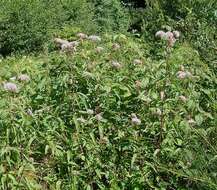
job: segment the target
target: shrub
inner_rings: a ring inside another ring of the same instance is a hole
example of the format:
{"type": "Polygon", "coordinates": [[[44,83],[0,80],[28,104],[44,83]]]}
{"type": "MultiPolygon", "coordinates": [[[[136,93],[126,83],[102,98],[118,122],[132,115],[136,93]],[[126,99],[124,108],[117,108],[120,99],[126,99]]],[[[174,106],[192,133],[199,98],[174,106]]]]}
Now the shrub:
{"type": "Polygon", "coordinates": [[[10,1],[2,0],[0,8],[0,54],[7,55],[13,52],[24,51],[29,52],[36,51],[40,51],[45,43],[50,40],[53,30],[59,29],[65,25],[75,25],[84,29],[88,31],[97,31],[96,27],[92,21],[90,5],[85,0],[81,1],[56,0],[47,2],[42,0],[37,1],[29,0],[26,1],[22,0],[8,0],[10,1]]]}
{"type": "Polygon", "coordinates": [[[92,0],[92,1],[94,4],[95,21],[98,23],[100,31],[119,31],[126,32],[129,27],[129,15],[127,11],[120,2],[119,0],[113,0],[109,1],[105,0],[92,0]]]}
{"type": "Polygon", "coordinates": [[[45,9],[44,5],[39,2],[41,1],[31,1],[33,0],[21,1],[17,0],[11,1],[5,1],[1,1],[0,14],[0,50],[1,54],[6,55],[16,51],[27,50],[25,51],[40,50],[44,42],[49,38],[49,26],[51,25],[51,21],[50,16],[46,15],[46,11],[41,11],[45,9]]]}

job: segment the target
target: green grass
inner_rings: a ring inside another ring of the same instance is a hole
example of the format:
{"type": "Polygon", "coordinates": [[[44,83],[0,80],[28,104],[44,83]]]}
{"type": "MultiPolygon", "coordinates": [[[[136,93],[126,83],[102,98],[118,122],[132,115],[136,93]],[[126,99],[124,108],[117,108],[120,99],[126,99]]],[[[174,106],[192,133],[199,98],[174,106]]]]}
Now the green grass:
{"type": "Polygon", "coordinates": [[[105,34],[99,44],[88,41],[82,42],[74,54],[67,54],[54,51],[36,56],[13,56],[1,60],[0,80],[1,84],[20,74],[27,74],[32,78],[29,83],[14,81],[19,86],[19,93],[12,93],[5,91],[2,85],[0,91],[0,189],[114,189],[157,189],[161,190],[172,189],[182,190],[187,189],[216,189],[217,162],[216,127],[217,121],[216,86],[217,82],[215,74],[205,63],[201,61],[197,51],[191,48],[189,44],[178,42],[170,54],[165,56],[163,44],[159,44],[159,50],[156,50],[159,59],[149,56],[149,47],[138,40],[122,35],[109,35],[105,34]],[[194,76],[181,80],[176,76],[182,66],[194,76]],[[133,125],[130,118],[134,112],[141,121],[141,125],[133,125]],[[119,43],[121,48],[115,51],[111,48],[113,43],[119,43]],[[112,61],[118,61],[121,65],[120,69],[112,66],[112,61]],[[141,59],[143,64],[137,65],[133,64],[134,59],[141,59]],[[98,46],[105,48],[101,53],[97,53],[95,49],[98,46]],[[181,95],[188,97],[186,102],[179,100],[181,95]],[[98,120],[97,114],[102,115],[102,120],[98,120]],[[194,120],[194,124],[188,124],[190,119],[194,120]],[[165,95],[164,99],[160,97],[162,91],[165,95]],[[32,111],[33,115],[28,115],[28,110],[32,111]],[[92,115],[88,110],[94,110],[92,115]]]}

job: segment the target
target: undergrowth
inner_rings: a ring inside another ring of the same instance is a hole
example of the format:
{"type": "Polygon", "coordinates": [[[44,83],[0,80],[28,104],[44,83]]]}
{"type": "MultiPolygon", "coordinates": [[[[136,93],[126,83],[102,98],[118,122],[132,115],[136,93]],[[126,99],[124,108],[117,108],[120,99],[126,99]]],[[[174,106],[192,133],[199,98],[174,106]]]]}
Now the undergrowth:
{"type": "MultiPolygon", "coordinates": [[[[136,39],[120,34],[104,34],[101,42],[81,41],[75,53],[68,54],[57,50],[34,56],[12,56],[1,60],[0,83],[13,82],[19,87],[17,93],[7,91],[1,85],[0,94],[0,185],[1,189],[160,189],[174,189],[181,190],[188,189],[213,190],[217,188],[216,173],[217,169],[216,120],[217,116],[216,91],[216,75],[205,62],[201,60],[197,51],[192,48],[190,44],[178,42],[170,52],[165,53],[165,45],[160,43],[156,52],[159,56],[158,61],[149,56],[149,46],[136,39]],[[29,74],[31,81],[21,81],[16,78],[21,74],[29,74]],[[179,76],[180,71],[192,74],[182,80],[179,76]],[[132,115],[136,115],[137,123],[133,120],[132,115]],[[102,47],[99,52],[98,47],[102,47]]],[[[70,37],[64,33],[59,33],[60,37],[70,37]]],[[[76,39],[76,35],[71,35],[71,39],[76,39]]]]}

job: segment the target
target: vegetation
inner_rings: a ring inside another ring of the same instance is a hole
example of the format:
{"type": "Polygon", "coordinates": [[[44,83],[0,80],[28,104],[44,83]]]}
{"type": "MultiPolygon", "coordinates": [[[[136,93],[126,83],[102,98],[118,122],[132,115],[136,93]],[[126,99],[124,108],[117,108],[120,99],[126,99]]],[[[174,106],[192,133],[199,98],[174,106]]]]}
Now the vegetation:
{"type": "Polygon", "coordinates": [[[0,66],[0,189],[29,189],[33,190],[42,189],[76,189],[131,189],[182,190],[186,189],[217,190],[217,146],[215,138],[217,133],[217,104],[216,91],[217,87],[216,68],[216,2],[211,0],[197,1],[145,1],[141,4],[137,1],[57,0],[50,1],[40,0],[36,1],[30,0],[1,0],[0,8],[0,66]]]}

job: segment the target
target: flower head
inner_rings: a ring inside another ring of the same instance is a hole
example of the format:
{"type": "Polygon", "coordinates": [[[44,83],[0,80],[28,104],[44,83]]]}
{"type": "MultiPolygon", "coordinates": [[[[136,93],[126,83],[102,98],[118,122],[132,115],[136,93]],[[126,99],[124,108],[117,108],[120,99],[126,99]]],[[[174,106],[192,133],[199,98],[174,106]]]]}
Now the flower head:
{"type": "Polygon", "coordinates": [[[60,45],[70,43],[66,40],[64,40],[59,38],[55,38],[54,41],[56,44],[60,45]]]}
{"type": "Polygon", "coordinates": [[[95,116],[95,117],[97,121],[102,121],[103,120],[102,113],[100,113],[95,116]]]}
{"type": "Polygon", "coordinates": [[[28,114],[26,115],[33,116],[33,113],[31,109],[27,109],[26,113],[28,114]]]}
{"type": "Polygon", "coordinates": [[[134,59],[133,63],[136,65],[142,64],[143,63],[142,60],[138,59],[134,59]]]}
{"type": "Polygon", "coordinates": [[[179,98],[182,102],[186,102],[187,100],[187,98],[185,96],[181,95],[180,97],[179,95],[179,98]]]}
{"type": "Polygon", "coordinates": [[[81,123],[86,123],[86,120],[82,117],[78,118],[77,117],[77,121],[81,123]]]}
{"type": "Polygon", "coordinates": [[[180,32],[178,31],[173,31],[173,34],[175,38],[179,38],[180,36],[180,32]]]}
{"type": "Polygon", "coordinates": [[[121,46],[117,43],[114,43],[112,46],[113,51],[114,50],[116,50],[120,49],[121,46]]]}
{"type": "Polygon", "coordinates": [[[119,69],[123,66],[118,62],[116,61],[112,61],[112,63],[111,63],[114,68],[119,69]]]}
{"type": "Polygon", "coordinates": [[[157,31],[155,35],[156,39],[157,38],[163,39],[165,37],[166,33],[164,31],[160,30],[161,31],[157,31]]]}
{"type": "Polygon", "coordinates": [[[133,125],[141,125],[141,120],[136,116],[137,115],[133,113],[132,115],[131,113],[131,121],[133,125]]]}
{"type": "Polygon", "coordinates": [[[18,80],[24,82],[29,82],[30,81],[30,77],[29,76],[25,74],[20,74],[22,75],[18,76],[18,80]]]}
{"type": "Polygon", "coordinates": [[[194,121],[191,117],[188,121],[188,124],[195,124],[196,123],[195,120],[194,121]]]}
{"type": "Polygon", "coordinates": [[[94,42],[98,42],[102,40],[101,39],[100,37],[95,35],[92,35],[88,37],[88,39],[94,42]]]}
{"type": "Polygon", "coordinates": [[[191,77],[192,75],[190,72],[186,71],[179,71],[177,72],[177,76],[179,79],[183,79],[191,77]]]}
{"type": "Polygon", "coordinates": [[[6,91],[16,93],[18,92],[18,88],[16,84],[14,83],[8,82],[3,84],[5,85],[3,86],[6,91]]]}
{"type": "Polygon", "coordinates": [[[86,34],[82,33],[78,33],[77,36],[78,37],[81,39],[87,39],[88,37],[86,34]]]}
{"type": "Polygon", "coordinates": [[[91,109],[87,109],[87,114],[92,115],[94,114],[94,111],[91,109]]]}
{"type": "Polygon", "coordinates": [[[170,31],[169,31],[165,33],[166,39],[169,40],[170,38],[174,38],[174,34],[170,31]]]}

